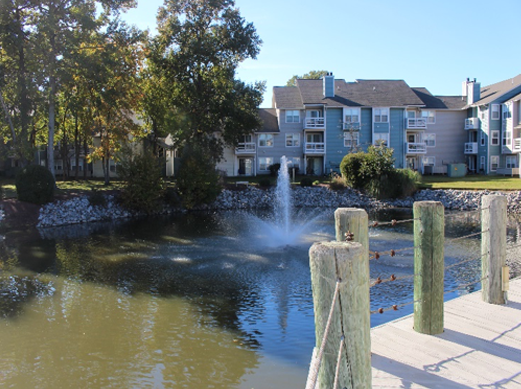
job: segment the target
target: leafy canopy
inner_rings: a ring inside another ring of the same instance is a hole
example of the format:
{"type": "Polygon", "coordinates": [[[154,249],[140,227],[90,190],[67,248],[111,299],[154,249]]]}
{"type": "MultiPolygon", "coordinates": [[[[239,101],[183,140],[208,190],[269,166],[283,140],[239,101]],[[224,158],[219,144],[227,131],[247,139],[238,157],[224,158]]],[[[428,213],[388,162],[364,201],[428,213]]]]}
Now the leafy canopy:
{"type": "Polygon", "coordinates": [[[301,76],[297,75],[292,76],[288,81],[287,80],[286,86],[296,86],[296,80],[299,79],[318,79],[316,80],[323,78],[328,72],[329,71],[321,70],[313,70],[301,76]]]}

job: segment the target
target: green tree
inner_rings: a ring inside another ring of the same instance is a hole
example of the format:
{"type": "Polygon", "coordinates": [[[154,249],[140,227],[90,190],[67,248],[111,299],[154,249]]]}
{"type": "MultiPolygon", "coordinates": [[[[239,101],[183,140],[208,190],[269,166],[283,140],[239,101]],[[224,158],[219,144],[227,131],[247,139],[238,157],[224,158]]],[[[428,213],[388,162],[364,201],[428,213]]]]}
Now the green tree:
{"type": "Polygon", "coordinates": [[[287,80],[286,86],[296,86],[296,80],[299,79],[315,79],[317,80],[323,78],[328,72],[329,71],[321,70],[313,70],[301,76],[297,75],[292,76],[288,81],[287,80]]]}
{"type": "Polygon", "coordinates": [[[215,164],[222,156],[224,147],[236,145],[242,136],[250,133],[260,125],[257,109],[261,101],[264,83],[250,85],[236,79],[236,69],[241,62],[248,58],[256,58],[261,42],[253,25],[245,22],[231,0],[166,0],[164,7],[160,8],[158,15],[158,34],[150,48],[150,67],[156,71],[155,77],[171,86],[167,96],[162,97],[163,107],[156,107],[156,113],[149,104],[144,110],[158,128],[167,124],[174,141],[178,148],[197,145],[215,164]]]}

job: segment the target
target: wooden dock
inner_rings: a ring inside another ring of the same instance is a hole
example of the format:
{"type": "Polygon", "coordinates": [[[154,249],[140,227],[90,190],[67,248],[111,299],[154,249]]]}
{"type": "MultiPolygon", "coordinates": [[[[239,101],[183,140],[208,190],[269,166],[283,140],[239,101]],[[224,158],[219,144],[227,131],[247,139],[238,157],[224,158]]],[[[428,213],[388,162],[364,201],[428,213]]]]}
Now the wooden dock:
{"type": "Polygon", "coordinates": [[[427,388],[431,389],[468,388],[521,388],[521,278],[510,282],[507,305],[493,305],[482,302],[481,291],[459,297],[444,304],[444,333],[437,335],[425,335],[413,331],[413,316],[408,316],[372,329],[371,334],[372,369],[372,388],[427,388]]]}

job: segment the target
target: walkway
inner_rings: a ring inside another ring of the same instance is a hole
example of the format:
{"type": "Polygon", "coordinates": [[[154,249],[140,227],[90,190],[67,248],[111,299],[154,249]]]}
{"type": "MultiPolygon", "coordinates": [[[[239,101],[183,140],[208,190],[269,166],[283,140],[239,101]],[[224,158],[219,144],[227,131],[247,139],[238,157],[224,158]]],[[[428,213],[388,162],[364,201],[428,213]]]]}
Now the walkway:
{"type": "Polygon", "coordinates": [[[433,336],[416,333],[413,329],[413,317],[409,316],[372,329],[371,334],[373,388],[427,388],[431,389],[470,388],[521,388],[521,278],[510,282],[509,300],[507,305],[502,306],[486,304],[481,299],[481,292],[469,294],[445,303],[445,330],[443,334],[433,336]]]}

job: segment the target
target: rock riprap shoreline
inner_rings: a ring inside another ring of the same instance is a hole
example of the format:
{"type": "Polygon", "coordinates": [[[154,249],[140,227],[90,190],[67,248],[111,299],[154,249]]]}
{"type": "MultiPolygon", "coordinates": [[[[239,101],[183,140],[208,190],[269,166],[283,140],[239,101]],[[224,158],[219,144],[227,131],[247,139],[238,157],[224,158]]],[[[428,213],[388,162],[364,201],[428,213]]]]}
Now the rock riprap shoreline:
{"type": "MultiPolygon", "coordinates": [[[[336,191],[323,187],[295,187],[292,193],[293,207],[317,207],[324,208],[351,207],[368,209],[400,207],[411,208],[415,201],[425,201],[430,200],[442,202],[445,208],[451,210],[473,210],[478,208],[481,201],[482,196],[490,194],[501,194],[507,197],[509,213],[521,213],[521,192],[473,191],[449,190],[424,190],[417,192],[414,196],[401,199],[378,201],[353,189],[348,189],[336,191]]],[[[87,196],[80,196],[47,204],[41,207],[37,227],[50,227],[140,216],[139,213],[129,211],[122,207],[115,199],[113,195],[107,195],[106,205],[91,205],[87,196]]],[[[275,199],[275,192],[274,188],[266,190],[249,187],[244,190],[223,190],[215,202],[198,208],[198,210],[232,210],[239,209],[244,210],[267,209],[273,207],[275,199]]],[[[185,212],[181,207],[164,207],[157,214],[169,214],[185,212]]]]}

